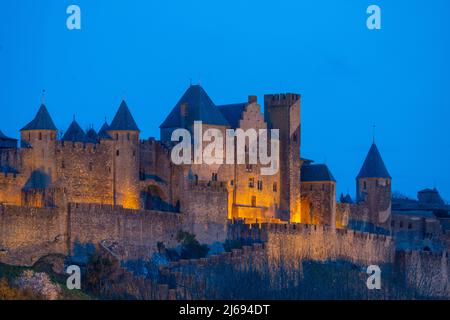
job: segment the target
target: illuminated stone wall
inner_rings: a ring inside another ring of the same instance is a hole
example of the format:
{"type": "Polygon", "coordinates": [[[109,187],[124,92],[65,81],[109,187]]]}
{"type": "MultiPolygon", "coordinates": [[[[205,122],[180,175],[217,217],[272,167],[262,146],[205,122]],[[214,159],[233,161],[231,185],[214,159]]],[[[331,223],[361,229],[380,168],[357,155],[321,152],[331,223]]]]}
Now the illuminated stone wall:
{"type": "Polygon", "coordinates": [[[81,204],[71,204],[66,208],[34,208],[14,206],[0,206],[0,262],[16,265],[33,265],[40,257],[53,253],[69,254],[76,244],[97,244],[103,241],[119,244],[127,250],[124,255],[127,259],[148,258],[157,250],[157,242],[164,242],[168,247],[176,245],[176,235],[182,227],[182,218],[181,214],[153,211],[131,210],[105,205],[81,204]]]}
{"type": "Polygon", "coordinates": [[[219,182],[206,184],[200,183],[196,185],[195,183],[188,183],[185,185],[184,192],[181,199],[181,210],[185,217],[183,229],[195,234],[198,240],[202,243],[213,243],[217,241],[224,242],[227,236],[228,215],[227,217],[228,199],[228,194],[226,188],[219,182]]]}
{"type": "Polygon", "coordinates": [[[392,262],[394,258],[395,243],[393,238],[374,234],[356,232],[344,229],[340,229],[334,230],[329,227],[318,225],[290,224],[289,225],[271,224],[248,225],[240,224],[229,225],[229,237],[232,239],[243,239],[266,243],[270,259],[276,260],[285,259],[296,261],[308,259],[321,261],[342,259],[362,264],[369,264],[383,262],[392,262]]]}
{"type": "Polygon", "coordinates": [[[113,204],[113,171],[112,154],[110,142],[104,140],[99,144],[89,144],[66,142],[58,142],[56,150],[56,163],[59,186],[63,187],[66,196],[67,202],[82,203],[105,204],[113,204]]]}
{"type": "Polygon", "coordinates": [[[60,253],[65,254],[67,251],[66,232],[67,234],[67,223],[66,216],[59,209],[45,208],[34,208],[14,206],[0,206],[0,261],[4,263],[19,265],[31,265],[35,262],[42,256],[52,253],[60,253]]]}
{"type": "Polygon", "coordinates": [[[329,226],[336,226],[336,199],[335,182],[301,182],[302,210],[303,222],[307,224],[321,224],[329,226]]]}

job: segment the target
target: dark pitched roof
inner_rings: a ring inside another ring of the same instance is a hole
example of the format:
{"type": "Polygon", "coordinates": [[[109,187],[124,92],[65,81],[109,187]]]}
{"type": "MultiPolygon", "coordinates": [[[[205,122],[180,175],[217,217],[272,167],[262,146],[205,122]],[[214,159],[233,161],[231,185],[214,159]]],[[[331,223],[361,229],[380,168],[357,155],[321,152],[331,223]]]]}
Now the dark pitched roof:
{"type": "Polygon", "coordinates": [[[324,181],[322,182],[336,181],[332,174],[328,168],[327,165],[323,164],[304,164],[301,169],[301,182],[319,182],[324,181]]]}
{"type": "Polygon", "coordinates": [[[123,99],[118,110],[109,128],[109,130],[129,131],[140,131],[125,101],[123,99]]]}
{"type": "Polygon", "coordinates": [[[18,140],[13,138],[7,137],[0,129],[0,140],[7,141],[16,141],[18,140]]]}
{"type": "Polygon", "coordinates": [[[54,130],[56,131],[57,129],[45,105],[43,104],[42,104],[39,109],[34,119],[21,129],[21,131],[30,130],[54,130]]]}
{"type": "Polygon", "coordinates": [[[0,148],[16,148],[17,146],[17,139],[10,138],[3,134],[3,133],[0,129],[0,148]]]}
{"type": "Polygon", "coordinates": [[[233,104],[218,106],[218,108],[229,124],[232,128],[238,128],[239,126],[239,122],[242,118],[242,115],[245,110],[247,103],[239,103],[237,104],[233,104]]]}
{"type": "Polygon", "coordinates": [[[112,139],[112,138],[107,132],[109,129],[110,128],[107,122],[105,120],[105,122],[101,128],[98,134],[98,137],[101,139],[112,139]]]}
{"type": "Polygon", "coordinates": [[[375,143],[373,143],[368,153],[361,169],[356,179],[363,178],[391,178],[387,170],[383,160],[377,147],[375,143]]]}
{"type": "Polygon", "coordinates": [[[179,128],[183,127],[183,122],[186,125],[191,125],[195,121],[201,121],[207,124],[229,126],[229,124],[225,118],[210,98],[203,88],[199,85],[191,85],[161,125],[160,128],[179,128]],[[182,121],[181,114],[181,105],[187,104],[187,112],[186,121],[182,121]]]}
{"type": "Polygon", "coordinates": [[[96,132],[93,128],[92,128],[88,130],[86,134],[87,142],[93,143],[97,143],[98,141],[98,136],[96,132]]]}
{"type": "Polygon", "coordinates": [[[78,123],[74,120],[71,124],[61,140],[63,141],[78,142],[87,142],[87,137],[85,133],[78,123]]]}

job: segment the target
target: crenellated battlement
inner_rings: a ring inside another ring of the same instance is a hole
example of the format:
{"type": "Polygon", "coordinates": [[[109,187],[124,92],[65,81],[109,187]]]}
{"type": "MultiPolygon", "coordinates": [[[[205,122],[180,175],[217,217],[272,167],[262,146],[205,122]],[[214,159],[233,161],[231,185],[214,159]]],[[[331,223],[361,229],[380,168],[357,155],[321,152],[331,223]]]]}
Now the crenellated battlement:
{"type": "Polygon", "coordinates": [[[357,263],[382,262],[388,262],[393,260],[395,247],[394,238],[382,235],[360,232],[344,229],[339,229],[335,230],[327,226],[321,225],[293,224],[267,224],[269,223],[247,225],[239,222],[240,223],[231,223],[228,228],[229,238],[235,240],[239,239],[249,243],[265,243],[271,254],[275,259],[281,255],[290,259],[301,259],[324,260],[346,259],[357,263]]]}
{"type": "Polygon", "coordinates": [[[271,106],[282,106],[291,105],[296,103],[301,99],[301,95],[299,94],[290,93],[287,93],[283,94],[273,94],[265,95],[264,97],[266,105],[267,104],[271,106]]]}
{"type": "Polygon", "coordinates": [[[170,157],[171,153],[171,151],[169,147],[160,141],[155,139],[156,138],[151,138],[147,140],[141,140],[140,143],[140,147],[142,151],[146,151],[147,150],[151,151],[155,151],[168,157],[170,157]]]}
{"type": "Polygon", "coordinates": [[[93,154],[97,152],[98,149],[103,149],[104,144],[100,143],[79,142],[57,141],[56,144],[56,150],[60,152],[84,153],[89,153],[93,154]]]}

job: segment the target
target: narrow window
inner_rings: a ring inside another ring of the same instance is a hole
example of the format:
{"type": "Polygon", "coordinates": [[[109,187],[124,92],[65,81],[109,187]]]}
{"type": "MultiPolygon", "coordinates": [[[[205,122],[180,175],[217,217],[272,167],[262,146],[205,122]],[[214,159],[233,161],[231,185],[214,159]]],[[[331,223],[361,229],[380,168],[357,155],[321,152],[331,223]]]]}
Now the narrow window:
{"type": "Polygon", "coordinates": [[[249,188],[254,188],[254,178],[249,178],[249,188]]]}
{"type": "Polygon", "coordinates": [[[256,207],[256,196],[252,196],[251,201],[251,203],[252,207],[256,207]]]}
{"type": "Polygon", "coordinates": [[[65,169],[65,163],[66,162],[62,161],[61,166],[62,169],[65,169]]]}
{"type": "Polygon", "coordinates": [[[115,134],[116,140],[119,140],[119,135],[117,133],[115,134]]]}
{"type": "Polygon", "coordinates": [[[259,180],[258,181],[258,185],[257,183],[258,189],[259,190],[263,190],[263,182],[259,180]]]}
{"type": "Polygon", "coordinates": [[[273,183],[273,192],[277,192],[277,183],[275,183],[277,182],[273,183]]]}
{"type": "Polygon", "coordinates": [[[130,133],[127,133],[127,139],[129,142],[130,138],[130,133]]]}
{"type": "Polygon", "coordinates": [[[43,133],[39,132],[39,140],[42,140],[42,134],[43,133]]]}
{"type": "Polygon", "coordinates": [[[368,189],[367,188],[366,181],[364,181],[363,186],[364,190],[368,189]]]}
{"type": "Polygon", "coordinates": [[[120,152],[118,149],[116,152],[116,156],[119,156],[120,152]]]}

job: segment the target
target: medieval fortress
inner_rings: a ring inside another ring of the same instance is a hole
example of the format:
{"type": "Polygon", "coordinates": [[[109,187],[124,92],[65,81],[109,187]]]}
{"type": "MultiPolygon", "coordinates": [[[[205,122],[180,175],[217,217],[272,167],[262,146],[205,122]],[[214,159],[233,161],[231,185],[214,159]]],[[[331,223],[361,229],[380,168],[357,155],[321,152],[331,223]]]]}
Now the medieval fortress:
{"type": "MultiPolygon", "coordinates": [[[[29,266],[45,254],[58,253],[70,255],[75,243],[115,243],[121,246],[121,259],[147,258],[156,250],[158,242],[164,242],[167,246],[176,245],[176,234],[180,229],[194,233],[200,242],[210,244],[243,237],[264,243],[271,256],[307,257],[321,259],[345,258],[366,264],[393,261],[395,257],[395,238],[390,234],[364,233],[348,229],[349,221],[358,221],[383,230],[391,230],[391,179],[376,145],[372,145],[357,177],[357,200],[336,202],[336,182],[328,167],[301,157],[301,97],[298,93],[264,95],[264,114],[255,96],[250,96],[245,103],[217,106],[200,85],[191,85],[160,126],[160,139],[141,140],[139,128],[126,102],[122,101],[111,123],[105,123],[97,133],[93,128],[85,132],[75,120],[65,132],[59,131],[43,102],[35,117],[20,130],[20,143],[0,132],[0,262],[29,266]],[[228,129],[279,129],[279,171],[273,175],[261,175],[260,164],[174,164],[170,157],[174,144],[170,139],[175,129],[183,128],[192,131],[196,121],[201,121],[203,133],[212,128],[224,132],[228,129]]],[[[439,265],[447,270],[448,259],[445,253],[445,263],[439,265]]]]}

